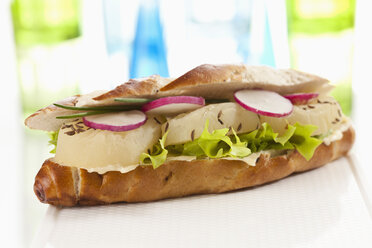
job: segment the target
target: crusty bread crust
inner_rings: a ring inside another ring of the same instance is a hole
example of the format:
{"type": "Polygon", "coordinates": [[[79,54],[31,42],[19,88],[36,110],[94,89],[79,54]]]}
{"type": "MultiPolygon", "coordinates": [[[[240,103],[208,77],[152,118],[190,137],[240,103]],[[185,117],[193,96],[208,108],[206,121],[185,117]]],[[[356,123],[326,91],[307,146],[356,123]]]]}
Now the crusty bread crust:
{"type": "MultiPolygon", "coordinates": [[[[57,131],[66,120],[60,119],[56,119],[57,116],[61,116],[65,115],[74,114],[82,111],[74,111],[61,108],[57,107],[53,105],[50,105],[46,107],[39,110],[25,119],[25,125],[31,129],[35,129],[47,131],[57,131]]],[[[71,106],[75,106],[76,102],[78,101],[79,95],[77,95],[55,102],[62,105],[71,106]]]]}
{"type": "Polygon", "coordinates": [[[169,78],[163,78],[157,75],[153,75],[147,78],[137,79],[131,79],[127,82],[118,86],[114,89],[108,92],[94,98],[93,99],[97,101],[101,101],[109,99],[112,99],[120,97],[131,97],[142,96],[140,97],[151,96],[157,94],[160,88],[172,80],[169,78]]]}
{"type": "MultiPolygon", "coordinates": [[[[146,78],[136,79],[132,79],[112,90],[98,96],[93,96],[87,95],[91,102],[78,106],[97,106],[119,104],[123,104],[114,101],[115,98],[124,97],[144,97],[157,98],[166,96],[187,95],[201,96],[205,98],[210,98],[231,99],[235,91],[244,88],[258,88],[275,91],[281,94],[285,94],[303,92],[316,92],[324,94],[328,93],[332,87],[326,79],[310,74],[290,69],[276,69],[265,66],[248,66],[241,64],[212,65],[206,64],[195,68],[178,78],[172,81],[172,78],[165,78],[155,75],[146,78]]],[[[38,111],[26,119],[25,125],[33,129],[38,129],[46,131],[57,131],[65,120],[57,120],[55,116],[67,115],[77,113],[77,111],[62,109],[52,105],[38,111]]],[[[65,103],[74,106],[79,101],[80,97],[76,96],[69,100],[65,103]]]]}
{"type": "Polygon", "coordinates": [[[305,171],[319,167],[346,154],[351,148],[355,138],[354,130],[350,127],[343,135],[342,139],[333,142],[328,146],[321,144],[315,152],[311,160],[307,161],[296,151],[288,154],[271,158],[266,154],[262,154],[255,167],[247,166],[244,162],[238,161],[215,159],[208,160],[182,161],[171,161],[154,170],[151,166],[138,167],[134,170],[124,174],[112,171],[101,175],[97,173],[89,173],[84,169],[79,169],[57,164],[48,159],[44,163],[35,179],[34,191],[41,202],[59,206],[92,205],[106,204],[118,202],[143,202],[184,196],[196,194],[217,193],[235,190],[259,185],[278,180],[297,172],[305,171]]]}
{"type": "Polygon", "coordinates": [[[308,92],[315,91],[319,93],[326,93],[331,89],[327,79],[314,75],[291,69],[276,69],[266,66],[249,66],[242,64],[227,64],[219,65],[203,64],[189,71],[160,89],[161,92],[171,92],[174,94],[199,95],[205,97],[225,98],[229,99],[236,90],[246,88],[258,88],[275,91],[281,94],[285,94],[297,92],[308,92]]]}

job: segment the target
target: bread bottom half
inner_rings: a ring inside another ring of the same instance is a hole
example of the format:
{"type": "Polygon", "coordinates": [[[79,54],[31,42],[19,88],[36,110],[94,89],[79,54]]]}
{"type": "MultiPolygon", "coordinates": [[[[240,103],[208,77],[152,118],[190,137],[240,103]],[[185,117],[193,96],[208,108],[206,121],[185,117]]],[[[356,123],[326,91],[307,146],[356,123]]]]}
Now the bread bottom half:
{"type": "Polygon", "coordinates": [[[343,138],[333,142],[328,146],[321,144],[315,152],[311,160],[307,161],[296,151],[288,154],[270,158],[269,154],[261,154],[255,166],[247,166],[244,162],[240,161],[216,159],[187,161],[171,161],[154,170],[151,166],[141,166],[125,174],[115,171],[111,171],[104,174],[90,173],[83,169],[60,165],[49,159],[44,162],[35,179],[34,189],[35,193],[41,202],[59,206],[93,205],[108,204],[118,202],[144,202],[170,198],[181,197],[189,195],[225,192],[264,184],[281,179],[295,173],[310,170],[321,166],[346,154],[352,147],[355,135],[354,129],[350,128],[343,133],[343,138]]]}

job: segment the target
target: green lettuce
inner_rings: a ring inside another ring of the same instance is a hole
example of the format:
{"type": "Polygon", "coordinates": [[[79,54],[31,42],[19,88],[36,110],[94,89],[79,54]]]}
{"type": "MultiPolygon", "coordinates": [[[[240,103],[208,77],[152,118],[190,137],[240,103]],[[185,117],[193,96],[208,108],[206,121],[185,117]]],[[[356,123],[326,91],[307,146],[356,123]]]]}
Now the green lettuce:
{"type": "Polygon", "coordinates": [[[313,125],[307,125],[303,126],[297,123],[296,122],[295,127],[296,129],[293,135],[289,140],[300,154],[305,157],[306,160],[310,160],[314,153],[316,148],[322,143],[322,140],[318,138],[312,137],[311,135],[316,129],[317,131],[317,127],[313,125]]]}
{"type": "Polygon", "coordinates": [[[48,142],[49,145],[53,145],[54,146],[52,150],[49,152],[55,154],[56,152],[58,137],[58,135],[59,131],[55,131],[53,132],[48,133],[49,138],[50,140],[48,142]]]}
{"type": "Polygon", "coordinates": [[[165,142],[168,133],[167,131],[159,141],[158,143],[154,145],[150,153],[143,153],[140,155],[140,159],[141,163],[145,164],[151,162],[155,170],[157,168],[165,162],[167,157],[168,151],[164,146],[165,142]]]}
{"type": "Polygon", "coordinates": [[[174,145],[163,147],[166,139],[167,133],[160,139],[158,143],[154,145],[150,153],[142,153],[140,156],[140,162],[143,164],[151,163],[154,169],[156,169],[166,161],[168,153],[175,155],[181,155],[201,157],[217,158],[226,157],[245,157],[252,153],[245,142],[241,142],[238,136],[234,133],[235,138],[234,141],[227,135],[229,129],[226,128],[213,131],[211,134],[208,130],[209,122],[207,119],[205,127],[200,137],[193,141],[180,145],[174,145]]]}
{"type": "Polygon", "coordinates": [[[287,128],[282,135],[276,134],[268,123],[263,123],[260,128],[248,133],[237,135],[232,128],[233,135],[228,136],[229,129],[226,128],[215,130],[211,133],[208,132],[209,121],[207,120],[203,131],[200,137],[184,144],[172,145],[164,147],[167,133],[162,137],[149,153],[141,153],[140,160],[142,164],[151,163],[155,169],[165,162],[168,154],[176,156],[182,155],[191,156],[195,156],[198,158],[220,158],[225,157],[242,158],[247,156],[254,152],[258,152],[264,150],[279,150],[296,149],[306,160],[310,160],[314,153],[316,148],[322,143],[321,139],[310,136],[318,127],[311,125],[302,125],[298,123],[294,125],[287,125],[287,128]]]}
{"type": "Polygon", "coordinates": [[[294,147],[289,141],[295,132],[296,128],[289,124],[284,134],[279,137],[279,134],[274,132],[270,125],[267,123],[263,123],[260,129],[257,129],[249,133],[239,135],[240,139],[248,143],[248,147],[254,152],[258,152],[262,150],[268,150],[273,149],[277,150],[288,149],[294,149],[294,147]]]}
{"type": "Polygon", "coordinates": [[[313,132],[318,128],[313,125],[302,125],[298,123],[294,125],[288,124],[285,132],[279,137],[278,133],[274,132],[268,123],[263,123],[261,128],[247,134],[240,135],[240,139],[248,143],[248,147],[253,151],[251,152],[257,152],[263,150],[268,150],[272,149],[276,150],[295,149],[307,160],[310,160],[314,153],[317,147],[322,143],[321,139],[311,136],[313,132]]]}
{"type": "Polygon", "coordinates": [[[239,138],[233,130],[234,139],[226,135],[230,129],[226,128],[215,130],[210,134],[208,130],[209,125],[209,121],[207,120],[203,131],[200,137],[193,141],[184,144],[183,149],[182,155],[185,155],[201,157],[205,156],[210,158],[233,157],[240,157],[240,158],[248,156],[251,152],[247,146],[247,142],[241,142],[239,138]]]}

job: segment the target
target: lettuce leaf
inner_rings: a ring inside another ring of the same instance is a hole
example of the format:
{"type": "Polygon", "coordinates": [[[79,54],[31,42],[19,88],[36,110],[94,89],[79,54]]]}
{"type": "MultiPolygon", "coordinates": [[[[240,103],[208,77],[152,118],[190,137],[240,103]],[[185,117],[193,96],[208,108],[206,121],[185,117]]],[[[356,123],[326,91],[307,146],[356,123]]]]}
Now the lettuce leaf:
{"type": "Polygon", "coordinates": [[[233,140],[227,135],[230,129],[226,128],[215,130],[211,133],[208,132],[209,123],[208,119],[205,124],[204,130],[199,138],[191,142],[186,143],[184,146],[184,150],[183,155],[188,155],[195,156],[199,157],[204,155],[210,158],[233,157],[245,157],[252,153],[247,146],[246,142],[241,142],[234,130],[235,142],[231,141],[233,140]]]}
{"type": "Polygon", "coordinates": [[[55,131],[53,132],[49,132],[48,135],[50,140],[48,142],[49,145],[53,145],[54,146],[52,150],[51,149],[50,153],[55,154],[56,152],[58,137],[58,135],[59,131],[55,131]]]}
{"type": "Polygon", "coordinates": [[[152,164],[154,169],[158,168],[162,164],[166,161],[167,156],[170,150],[172,155],[178,155],[195,156],[199,158],[203,157],[218,158],[230,156],[231,157],[245,157],[252,153],[245,142],[241,142],[239,138],[233,130],[235,138],[234,143],[227,134],[229,130],[227,128],[216,130],[211,133],[208,132],[209,121],[207,120],[205,127],[200,137],[193,141],[180,145],[172,145],[165,148],[164,145],[167,135],[167,133],[160,139],[158,143],[154,145],[152,151],[149,153],[142,153],[140,156],[140,162],[143,164],[152,164]]]}
{"type": "Polygon", "coordinates": [[[310,160],[314,153],[316,148],[322,143],[322,140],[314,137],[311,137],[311,135],[317,128],[316,126],[312,125],[307,125],[303,126],[297,123],[293,126],[295,126],[295,131],[293,135],[289,140],[300,154],[305,157],[306,160],[310,160]]]}
{"type": "Polygon", "coordinates": [[[302,125],[298,123],[294,125],[288,124],[285,132],[279,138],[278,133],[274,132],[268,123],[263,123],[260,129],[258,129],[247,134],[240,135],[240,139],[247,142],[249,147],[253,152],[257,152],[263,150],[268,150],[272,149],[276,150],[295,149],[307,160],[310,160],[314,153],[317,147],[322,143],[321,139],[311,136],[313,132],[318,128],[313,125],[302,125]]]}
{"type": "Polygon", "coordinates": [[[226,128],[215,130],[211,133],[208,132],[209,122],[207,119],[203,132],[200,137],[184,144],[172,145],[164,147],[164,145],[167,133],[155,144],[150,154],[144,153],[141,156],[141,163],[152,163],[153,167],[157,168],[165,162],[168,154],[179,156],[179,155],[194,156],[198,158],[218,158],[227,157],[242,158],[247,156],[254,152],[258,152],[264,150],[279,150],[296,149],[307,160],[311,159],[317,147],[322,143],[321,139],[310,136],[318,127],[311,125],[302,125],[298,123],[294,125],[287,125],[287,128],[283,134],[279,136],[279,134],[274,132],[271,126],[267,123],[263,123],[260,128],[248,133],[238,135],[232,128],[233,135],[228,136],[229,129],[226,128]]]}
{"type": "Polygon", "coordinates": [[[247,142],[242,142],[234,130],[233,128],[232,131],[234,135],[235,143],[232,143],[231,146],[230,156],[233,157],[238,157],[242,158],[247,156],[251,154],[252,153],[250,149],[247,146],[247,142]]]}
{"type": "Polygon", "coordinates": [[[158,143],[154,145],[152,151],[151,150],[150,154],[146,153],[142,153],[140,156],[140,162],[143,164],[150,163],[150,161],[152,165],[155,170],[157,168],[165,162],[167,157],[168,151],[164,146],[165,142],[168,133],[167,131],[159,141],[158,143]]]}
{"type": "Polygon", "coordinates": [[[296,129],[293,125],[289,125],[283,135],[282,134],[279,138],[279,134],[274,132],[270,125],[267,123],[263,123],[260,129],[257,129],[249,133],[240,135],[240,139],[248,143],[248,147],[254,152],[258,152],[262,150],[266,150],[273,149],[277,150],[286,149],[294,149],[294,146],[288,141],[293,135],[296,129]]]}

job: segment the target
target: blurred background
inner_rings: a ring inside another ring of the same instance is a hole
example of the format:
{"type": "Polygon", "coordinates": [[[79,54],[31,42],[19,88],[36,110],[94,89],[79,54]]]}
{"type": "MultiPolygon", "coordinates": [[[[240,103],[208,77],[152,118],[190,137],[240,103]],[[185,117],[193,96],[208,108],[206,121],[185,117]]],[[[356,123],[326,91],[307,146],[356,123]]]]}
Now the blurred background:
{"type": "MultiPolygon", "coordinates": [[[[29,130],[23,127],[23,119],[35,111],[55,101],[74,94],[87,93],[99,89],[110,89],[132,78],[158,74],[162,76],[177,77],[196,66],[205,63],[234,63],[261,64],[283,68],[291,67],[316,74],[329,79],[336,87],[332,93],[339,101],[345,113],[353,118],[358,131],[367,129],[370,120],[368,107],[369,63],[371,54],[369,29],[372,22],[367,0],[150,0],[135,0],[129,1],[107,0],[1,0],[0,5],[0,75],[2,115],[1,130],[4,130],[0,147],[5,173],[0,181],[1,199],[0,215],[2,222],[0,235],[14,247],[25,247],[30,246],[47,207],[39,202],[33,194],[33,180],[43,161],[49,156],[48,137],[42,132],[29,130]]],[[[362,135],[354,148],[360,161],[368,161],[368,135],[362,135]]],[[[362,166],[363,175],[371,176],[372,172],[367,165],[362,166]]]]}

